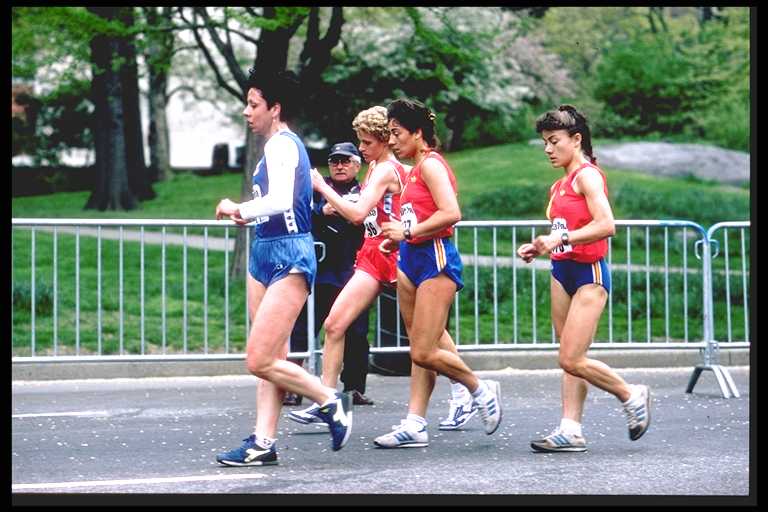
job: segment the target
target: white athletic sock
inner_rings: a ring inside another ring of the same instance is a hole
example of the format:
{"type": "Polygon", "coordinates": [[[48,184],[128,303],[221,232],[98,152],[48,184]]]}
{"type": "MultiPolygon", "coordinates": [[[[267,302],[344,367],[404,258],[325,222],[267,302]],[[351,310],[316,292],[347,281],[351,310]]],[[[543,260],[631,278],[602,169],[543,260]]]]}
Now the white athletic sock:
{"type": "Polygon", "coordinates": [[[426,419],[418,415],[409,413],[406,418],[406,422],[411,423],[417,430],[421,430],[421,427],[426,427],[427,423],[426,419]]]}
{"type": "Polygon", "coordinates": [[[332,395],[321,404],[319,405],[323,406],[328,405],[334,402],[336,398],[336,390],[332,388],[328,388],[332,393],[332,395]]]}
{"type": "Polygon", "coordinates": [[[471,392],[471,396],[475,399],[484,402],[491,398],[489,389],[484,380],[479,380],[479,384],[477,388],[474,392],[471,392]]]}
{"type": "Polygon", "coordinates": [[[468,390],[464,385],[457,381],[450,380],[451,384],[451,389],[452,399],[458,401],[466,401],[470,394],[468,390]]]}
{"type": "Polygon", "coordinates": [[[641,401],[641,391],[639,386],[634,385],[630,385],[631,390],[631,394],[629,398],[626,402],[622,402],[624,406],[627,407],[631,405],[637,405],[637,403],[641,401]]]}
{"type": "Polygon", "coordinates": [[[582,431],[581,424],[573,420],[566,418],[562,418],[559,428],[561,432],[566,434],[573,435],[582,436],[582,431]]]}
{"type": "Polygon", "coordinates": [[[268,449],[276,442],[276,438],[271,438],[264,436],[259,435],[258,433],[254,432],[256,444],[263,448],[268,449]]]}

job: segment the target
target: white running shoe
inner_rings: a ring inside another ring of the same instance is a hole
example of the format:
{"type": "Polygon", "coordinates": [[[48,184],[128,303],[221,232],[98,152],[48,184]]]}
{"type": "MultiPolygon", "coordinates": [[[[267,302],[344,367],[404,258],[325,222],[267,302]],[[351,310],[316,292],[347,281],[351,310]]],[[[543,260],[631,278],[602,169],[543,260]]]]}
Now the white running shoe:
{"type": "Polygon", "coordinates": [[[638,405],[622,406],[627,419],[629,434],[630,439],[634,441],[640,438],[647,430],[650,424],[650,392],[648,386],[644,385],[634,386],[639,388],[641,393],[641,400],[638,405]]]}
{"type": "Polygon", "coordinates": [[[374,443],[377,447],[384,448],[397,448],[424,447],[428,446],[428,434],[426,429],[426,425],[421,425],[419,429],[414,428],[413,423],[402,419],[400,425],[393,425],[394,430],[390,433],[380,436],[374,439],[374,443]]]}
{"type": "Polygon", "coordinates": [[[566,434],[557,428],[550,434],[541,439],[531,441],[530,445],[533,450],[537,452],[582,452],[586,451],[586,442],[584,437],[580,435],[570,434],[566,434]]]}
{"type": "Polygon", "coordinates": [[[449,402],[449,409],[447,417],[439,423],[439,430],[455,430],[459,429],[469,421],[477,412],[477,409],[470,394],[463,400],[459,399],[457,400],[452,398],[449,402]]]}
{"type": "Polygon", "coordinates": [[[491,397],[484,402],[474,398],[473,401],[484,424],[486,434],[491,435],[498,429],[502,416],[502,408],[500,398],[500,386],[497,381],[489,380],[484,380],[489,390],[491,397]]]}

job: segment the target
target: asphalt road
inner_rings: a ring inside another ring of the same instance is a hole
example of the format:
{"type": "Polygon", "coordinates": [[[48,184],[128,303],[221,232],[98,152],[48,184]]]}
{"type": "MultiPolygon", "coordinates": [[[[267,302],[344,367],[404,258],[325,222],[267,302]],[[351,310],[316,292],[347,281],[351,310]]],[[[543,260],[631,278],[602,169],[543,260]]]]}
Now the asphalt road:
{"type": "Polygon", "coordinates": [[[386,504],[393,500],[429,494],[427,503],[438,503],[441,495],[455,505],[468,498],[516,495],[539,495],[541,500],[632,495],[639,504],[643,497],[747,497],[750,493],[750,392],[748,367],[729,368],[742,397],[722,399],[712,372],[703,373],[692,395],[684,393],[692,368],[622,369],[618,371],[630,383],[648,383],[652,393],[652,426],[641,440],[628,440],[625,419],[615,398],[593,387],[588,395],[583,429],[589,450],[584,453],[541,454],[530,452],[529,439],[548,433],[559,420],[559,370],[510,370],[477,372],[483,378],[494,378],[502,384],[503,424],[492,437],[485,434],[479,419],[474,417],[462,431],[440,432],[436,425],[447,412],[448,380],[439,377],[428,415],[430,444],[427,448],[384,450],[373,447],[372,438],[386,432],[406,414],[409,378],[370,375],[367,393],[377,404],[354,408],[353,434],[346,448],[333,453],[329,435],[324,427],[299,425],[283,418],[280,424],[277,466],[236,468],[218,466],[214,454],[239,446],[254,424],[254,376],[240,376],[12,382],[12,489],[14,502],[46,498],[57,504],[119,493],[124,504],[133,496],[158,504],[165,495],[192,494],[196,504],[220,504],[258,494],[263,504],[320,494],[349,503],[386,504]]]}

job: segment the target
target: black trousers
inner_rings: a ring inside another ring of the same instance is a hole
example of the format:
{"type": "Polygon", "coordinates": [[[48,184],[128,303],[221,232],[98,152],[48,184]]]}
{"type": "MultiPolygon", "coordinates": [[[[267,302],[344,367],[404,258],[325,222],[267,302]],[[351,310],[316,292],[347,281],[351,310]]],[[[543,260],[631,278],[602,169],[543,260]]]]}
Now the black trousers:
{"type": "MultiPolygon", "coordinates": [[[[357,390],[361,393],[365,393],[369,354],[369,346],[367,338],[370,308],[366,308],[353,322],[345,333],[345,342],[343,368],[340,378],[344,385],[343,391],[357,390]]],[[[315,312],[315,336],[317,336],[330,311],[331,306],[342,289],[328,284],[316,284],[313,295],[315,312]]],[[[302,352],[308,349],[307,325],[307,308],[305,304],[294,326],[290,340],[290,351],[295,352],[302,352]]]]}

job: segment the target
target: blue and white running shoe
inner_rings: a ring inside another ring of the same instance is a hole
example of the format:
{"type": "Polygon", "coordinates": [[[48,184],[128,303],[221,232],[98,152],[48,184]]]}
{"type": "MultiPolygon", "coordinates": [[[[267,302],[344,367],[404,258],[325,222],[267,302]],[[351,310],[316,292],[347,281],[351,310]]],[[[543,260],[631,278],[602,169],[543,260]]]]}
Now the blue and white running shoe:
{"type": "Polygon", "coordinates": [[[426,425],[420,425],[418,429],[414,423],[402,419],[400,425],[392,425],[394,430],[390,433],[380,436],[374,439],[374,443],[377,447],[384,448],[399,448],[422,447],[428,446],[428,433],[426,429],[426,425]]]}
{"type": "Polygon", "coordinates": [[[449,400],[449,411],[447,417],[439,423],[439,430],[455,430],[459,429],[469,421],[477,412],[477,407],[473,402],[471,395],[468,395],[465,401],[453,399],[449,400]]]}
{"type": "Polygon", "coordinates": [[[484,380],[490,392],[490,398],[485,401],[474,399],[475,404],[478,408],[478,413],[484,424],[486,434],[491,435],[498,429],[502,416],[502,408],[500,398],[500,386],[497,381],[489,380],[484,380]]]}
{"type": "Polygon", "coordinates": [[[352,425],[352,402],[349,394],[346,393],[336,392],[334,401],[329,404],[319,406],[317,410],[311,413],[317,417],[328,425],[332,438],[332,447],[333,451],[339,451],[347,442],[351,433],[352,425]]]}
{"type": "Polygon", "coordinates": [[[301,424],[314,424],[327,426],[327,424],[319,417],[315,414],[319,409],[319,405],[314,402],[311,406],[300,410],[291,411],[287,414],[287,418],[301,424]]]}
{"type": "Polygon", "coordinates": [[[243,440],[244,444],[240,447],[224,453],[219,453],[216,457],[216,461],[222,465],[233,466],[250,466],[273,465],[278,465],[276,448],[274,443],[268,448],[264,448],[257,444],[255,439],[255,435],[253,434],[243,440]]]}
{"type": "Polygon", "coordinates": [[[534,452],[582,452],[586,451],[586,442],[584,436],[564,433],[558,427],[553,432],[541,439],[531,441],[530,445],[534,452]]]}

